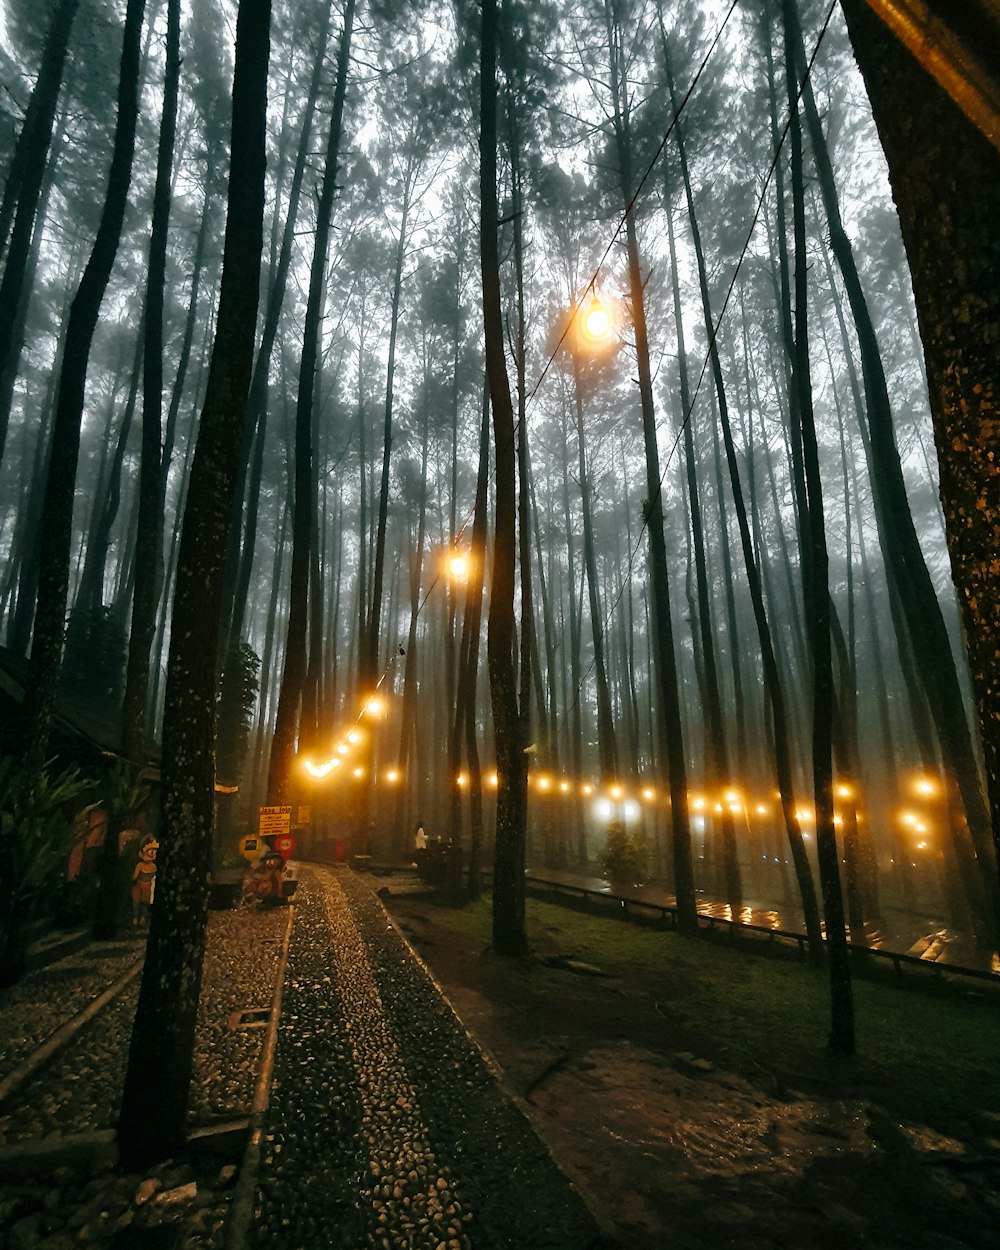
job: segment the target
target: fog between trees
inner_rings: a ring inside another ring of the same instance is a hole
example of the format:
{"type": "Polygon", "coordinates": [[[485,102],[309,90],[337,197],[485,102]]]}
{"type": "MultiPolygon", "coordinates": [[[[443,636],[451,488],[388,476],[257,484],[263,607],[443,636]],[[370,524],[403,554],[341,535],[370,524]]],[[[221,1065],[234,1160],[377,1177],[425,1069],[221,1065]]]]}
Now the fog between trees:
{"type": "MultiPolygon", "coordinates": [[[[462,843],[475,875],[490,860],[495,750],[486,648],[496,526],[510,525],[514,639],[509,712],[526,773],[527,859],[537,865],[594,864],[613,819],[645,840],[646,871],[730,903],[800,904],[824,814],[836,827],[853,939],[889,905],[919,906],[991,944],[996,883],[964,647],[945,545],[921,346],[905,258],[878,138],[838,9],[804,80],[828,11],[826,5],[604,3],[501,5],[497,17],[497,291],[516,445],[500,467],[484,431],[484,325],[480,253],[480,12],[476,6],[280,3],[272,10],[259,308],[247,403],[230,423],[237,506],[201,551],[191,594],[217,577],[221,624],[205,601],[218,663],[253,709],[245,751],[230,751],[240,717],[223,719],[219,780],[242,787],[224,835],[233,840],[260,801],[310,807],[305,847],[403,855],[417,820],[462,843]],[[835,809],[814,807],[816,698],[827,700],[835,809]],[[611,314],[607,339],[579,333],[596,300],[611,314]],[[817,643],[830,636],[829,683],[817,694],[817,643]],[[462,578],[448,569],[454,551],[471,560],[462,578]],[[690,861],[676,832],[688,812],[690,861]],[[377,686],[384,714],[363,711],[377,686]]],[[[129,7],[138,88],[135,144],[123,129],[125,5],[6,0],[0,131],[2,283],[0,322],[0,601],[10,662],[31,658],[42,725],[46,673],[109,725],[134,759],[160,741],[183,514],[210,374],[227,216],[235,7],[200,1],[129,7]],[[73,305],[108,222],[109,183],[124,215],[85,355],[72,348],[73,305]],[[84,379],[77,454],[57,422],[72,361],[84,379]],[[164,120],[172,38],[180,50],[175,135],[166,149],[164,120]],[[129,660],[131,724],[120,727],[129,660]]]]}

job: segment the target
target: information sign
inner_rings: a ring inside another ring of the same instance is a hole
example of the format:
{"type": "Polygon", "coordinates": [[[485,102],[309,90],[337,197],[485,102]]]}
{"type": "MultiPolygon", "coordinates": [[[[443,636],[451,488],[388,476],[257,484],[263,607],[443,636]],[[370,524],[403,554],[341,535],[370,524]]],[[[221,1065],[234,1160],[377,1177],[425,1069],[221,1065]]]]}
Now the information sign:
{"type": "Polygon", "coordinates": [[[264,848],[264,843],[262,838],[257,834],[248,834],[241,838],[238,845],[240,854],[249,861],[253,861],[264,848]]]}
{"type": "Polygon", "coordinates": [[[273,848],[286,860],[292,856],[295,850],[296,844],[296,840],[294,834],[289,833],[277,835],[273,840],[273,848]]]}
{"type": "Polygon", "coordinates": [[[259,810],[258,833],[261,838],[266,838],[289,833],[291,825],[291,806],[261,806],[259,810]]]}

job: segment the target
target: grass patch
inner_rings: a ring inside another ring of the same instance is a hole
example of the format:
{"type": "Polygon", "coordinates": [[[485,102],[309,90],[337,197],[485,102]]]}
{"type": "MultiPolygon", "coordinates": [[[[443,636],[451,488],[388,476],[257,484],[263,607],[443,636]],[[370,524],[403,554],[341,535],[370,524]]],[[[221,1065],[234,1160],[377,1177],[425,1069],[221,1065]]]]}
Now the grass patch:
{"type": "MultiPolygon", "coordinates": [[[[570,953],[642,986],[673,1019],[704,1044],[701,1052],[744,1074],[764,1070],[787,1079],[834,1081],[843,1094],[872,1097],[902,1113],[937,1119],[974,1116],[984,1110],[1000,1111],[1000,1076],[994,1063],[1000,1038],[1000,995],[970,992],[958,984],[854,978],[858,1054],[849,1062],[830,1055],[825,1048],[829,1022],[828,977],[794,958],[772,959],[708,941],[692,940],[529,898],[527,902],[528,936],[532,951],[570,953]]],[[[482,899],[462,909],[434,907],[434,922],[475,948],[486,949],[491,937],[490,901],[482,899]]]]}

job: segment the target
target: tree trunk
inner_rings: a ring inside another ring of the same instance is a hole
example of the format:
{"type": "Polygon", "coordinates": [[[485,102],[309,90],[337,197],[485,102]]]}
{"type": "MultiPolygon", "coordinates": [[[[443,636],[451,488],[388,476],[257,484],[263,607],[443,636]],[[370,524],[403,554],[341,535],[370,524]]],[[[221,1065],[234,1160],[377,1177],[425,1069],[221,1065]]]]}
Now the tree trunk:
{"type": "Polygon", "coordinates": [[[145,718],[150,659],[155,627],[156,609],[162,575],[164,518],[159,487],[162,451],[163,330],[164,287],[180,65],[180,0],[168,0],[164,94],[157,161],[144,316],[143,407],[137,529],[136,578],[133,596],[123,715],[123,750],[126,757],[140,764],[145,759],[145,718]]]}
{"type": "Polygon", "coordinates": [[[130,183],[138,111],[140,42],[144,0],[129,0],[125,17],[118,95],[116,131],[106,195],[95,243],[70,310],[60,374],[40,534],[39,578],[24,716],[24,746],[32,767],[40,769],[46,755],[63,650],[72,532],[72,518],[86,380],[91,345],[105,291],[118,248],[130,183]]]}
{"type": "Polygon", "coordinates": [[[855,1050],[854,1010],[833,802],[833,741],[834,698],[830,611],[829,568],[809,357],[807,267],[801,132],[798,111],[798,80],[793,59],[790,11],[792,0],[783,0],[793,212],[795,313],[792,377],[801,427],[803,466],[806,483],[805,537],[809,547],[808,576],[804,585],[813,677],[812,769],[818,858],[824,907],[831,999],[830,1049],[849,1054],[855,1050]]]}
{"type": "Polygon", "coordinates": [[[207,917],[214,800],[214,718],[222,574],[253,355],[263,237],[267,70],[269,56],[270,0],[241,0],[237,22],[228,212],[218,319],[207,388],[187,496],[175,588],[163,737],[163,822],[157,888],[143,976],[125,1080],[118,1136],[122,1162],[132,1171],[179,1152],[186,1140],[186,1115],[207,917]]]}
{"type": "MultiPolygon", "coordinates": [[[[61,86],[69,39],[79,0],[57,0],[44,46],[38,76],[17,142],[0,207],[0,255],[4,253],[12,216],[13,224],[0,291],[0,377],[6,372],[16,340],[17,320],[29,265],[31,240],[41,193],[58,97],[61,86]]],[[[7,427],[6,413],[0,429],[0,462],[3,456],[7,427]]]]}
{"type": "MultiPolygon", "coordinates": [[[[668,764],[673,850],[674,883],[679,931],[691,934],[697,931],[697,916],[678,674],[671,616],[657,436],[644,299],[644,288],[633,212],[626,212],[626,235],[631,313],[634,328],[646,469],[645,521],[648,534],[653,596],[653,615],[662,753],[668,764]]],[[[605,1],[614,123],[622,204],[629,206],[632,194],[632,178],[627,85],[624,81],[624,55],[621,45],[622,32],[605,1]]]]}
{"type": "Polygon", "coordinates": [[[338,166],[345,93],[349,69],[355,0],[347,0],[338,60],[337,80],[327,145],[324,178],[318,206],[299,375],[295,428],[293,535],[289,609],[284,665],[269,767],[268,786],[269,801],[275,804],[287,802],[290,769],[299,719],[302,690],[306,668],[306,644],[310,551],[312,531],[313,468],[312,441],[313,411],[320,327],[325,291],[327,252],[338,166]]]}
{"type": "Polygon", "coordinates": [[[524,875],[526,808],[526,776],[521,743],[514,661],[514,599],[516,564],[516,460],[514,416],[504,351],[498,240],[497,145],[497,0],[482,0],[480,80],[480,205],[481,261],[486,362],[494,428],[496,501],[494,554],[488,625],[488,658],[498,777],[493,892],[493,948],[500,955],[519,956],[526,952],[524,875]]]}
{"type": "Polygon", "coordinates": [[[864,77],[885,152],[911,270],[927,370],[949,550],[965,626],[981,730],[994,847],[1000,858],[1000,575],[996,558],[1000,543],[1000,463],[995,452],[1000,436],[1000,387],[996,346],[1000,332],[1000,244],[994,224],[1000,219],[1000,155],[867,9],[853,0],[843,0],[850,36],[864,77]]]}

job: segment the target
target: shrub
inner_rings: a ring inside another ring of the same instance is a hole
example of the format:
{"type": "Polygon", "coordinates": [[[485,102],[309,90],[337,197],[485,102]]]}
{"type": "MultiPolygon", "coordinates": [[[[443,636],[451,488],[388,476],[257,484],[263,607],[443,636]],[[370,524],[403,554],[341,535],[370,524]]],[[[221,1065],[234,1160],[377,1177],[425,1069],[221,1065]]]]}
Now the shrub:
{"type": "Polygon", "coordinates": [[[90,811],[81,801],[93,786],[74,765],[55,772],[51,761],[35,778],[26,773],[20,760],[10,756],[0,761],[0,984],[15,982],[23,971],[34,923],[48,894],[64,876],[71,849],[87,833],[78,820],[82,810],[90,811]]]}
{"type": "Polygon", "coordinates": [[[634,835],[628,831],[622,821],[616,820],[609,825],[606,837],[606,843],[598,858],[603,872],[610,881],[634,884],[641,880],[645,872],[645,844],[642,835],[634,835]]]}

